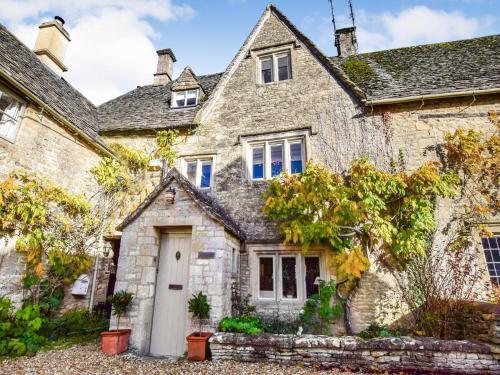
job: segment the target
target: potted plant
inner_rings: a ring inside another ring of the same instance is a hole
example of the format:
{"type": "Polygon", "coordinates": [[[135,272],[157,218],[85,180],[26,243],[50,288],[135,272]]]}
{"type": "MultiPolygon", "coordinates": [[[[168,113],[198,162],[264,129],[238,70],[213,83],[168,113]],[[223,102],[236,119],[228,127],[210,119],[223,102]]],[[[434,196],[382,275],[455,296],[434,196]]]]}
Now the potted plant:
{"type": "Polygon", "coordinates": [[[120,319],[130,306],[134,296],[130,293],[122,290],[115,293],[107,298],[107,301],[112,305],[113,313],[117,318],[117,329],[101,333],[102,339],[102,351],[108,355],[113,355],[121,353],[127,350],[130,333],[131,329],[119,329],[120,325],[120,319]]]}
{"type": "Polygon", "coordinates": [[[188,306],[189,310],[192,314],[193,318],[198,320],[200,328],[198,332],[195,332],[187,336],[188,348],[188,360],[198,361],[202,361],[206,359],[208,350],[208,340],[213,333],[207,332],[202,332],[202,325],[205,320],[209,318],[210,306],[207,300],[207,296],[200,291],[197,295],[193,294],[192,298],[188,302],[188,306]]]}

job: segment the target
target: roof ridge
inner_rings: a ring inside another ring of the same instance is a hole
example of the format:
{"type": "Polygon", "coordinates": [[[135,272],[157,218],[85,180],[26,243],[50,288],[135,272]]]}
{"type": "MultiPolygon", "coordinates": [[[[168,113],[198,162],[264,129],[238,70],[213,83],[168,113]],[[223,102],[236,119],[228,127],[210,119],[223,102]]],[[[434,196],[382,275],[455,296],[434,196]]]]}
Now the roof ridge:
{"type": "MultiPolygon", "coordinates": [[[[393,51],[404,50],[408,50],[416,48],[429,47],[435,47],[442,46],[448,44],[456,44],[464,42],[468,42],[481,39],[494,38],[500,38],[500,34],[492,34],[478,37],[448,41],[437,42],[422,44],[391,48],[387,49],[368,52],[360,53],[356,56],[364,56],[373,54],[377,53],[393,51]]],[[[339,56],[332,56],[329,58],[339,58],[339,56]]]]}

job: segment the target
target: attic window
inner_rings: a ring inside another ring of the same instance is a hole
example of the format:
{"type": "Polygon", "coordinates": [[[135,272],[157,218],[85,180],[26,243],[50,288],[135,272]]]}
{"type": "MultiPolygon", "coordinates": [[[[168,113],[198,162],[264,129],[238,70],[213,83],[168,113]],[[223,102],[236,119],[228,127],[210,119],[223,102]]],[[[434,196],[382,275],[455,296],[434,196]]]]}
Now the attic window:
{"type": "Polygon", "coordinates": [[[286,53],[276,53],[271,55],[260,57],[260,71],[261,83],[266,84],[271,83],[277,81],[282,81],[286,80],[291,79],[290,55],[287,51],[286,53]]]}
{"type": "Polygon", "coordinates": [[[187,90],[185,91],[174,92],[173,91],[172,96],[173,94],[172,107],[176,108],[183,107],[187,107],[194,106],[198,104],[198,94],[199,90],[187,90]]]}

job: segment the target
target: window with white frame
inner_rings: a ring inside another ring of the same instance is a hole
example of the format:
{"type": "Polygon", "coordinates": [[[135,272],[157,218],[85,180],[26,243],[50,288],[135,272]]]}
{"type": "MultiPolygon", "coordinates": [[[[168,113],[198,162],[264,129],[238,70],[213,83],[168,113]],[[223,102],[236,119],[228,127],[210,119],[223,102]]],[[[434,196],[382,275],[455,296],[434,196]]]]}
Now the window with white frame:
{"type": "Polygon", "coordinates": [[[188,180],[196,186],[202,189],[207,189],[212,186],[213,174],[213,158],[187,158],[183,160],[183,170],[184,174],[188,180]]]}
{"type": "Polygon", "coordinates": [[[284,139],[277,141],[250,142],[247,157],[249,167],[248,171],[252,180],[260,180],[272,178],[280,175],[285,170],[292,174],[298,173],[302,173],[305,165],[305,152],[304,137],[296,138],[284,139]]]}
{"type": "Polygon", "coordinates": [[[482,244],[488,269],[489,274],[491,281],[494,285],[500,285],[500,236],[494,236],[490,237],[482,237],[482,244]]]}
{"type": "Polygon", "coordinates": [[[263,56],[259,58],[260,73],[260,77],[261,83],[265,84],[278,81],[282,81],[286,80],[291,79],[291,75],[290,52],[284,52],[263,56]]]}
{"type": "Polygon", "coordinates": [[[172,100],[172,107],[176,108],[194,106],[198,104],[198,94],[199,90],[185,90],[187,91],[182,91],[172,92],[173,99],[172,100]]]}
{"type": "Polygon", "coordinates": [[[319,255],[304,256],[300,254],[267,254],[258,256],[258,297],[261,299],[286,300],[305,300],[314,294],[318,294],[318,286],[321,275],[320,266],[320,259],[319,255]]]}
{"type": "Polygon", "coordinates": [[[14,141],[20,126],[21,120],[24,110],[24,104],[13,95],[9,93],[4,89],[0,85],[0,136],[10,141],[14,141]]]}

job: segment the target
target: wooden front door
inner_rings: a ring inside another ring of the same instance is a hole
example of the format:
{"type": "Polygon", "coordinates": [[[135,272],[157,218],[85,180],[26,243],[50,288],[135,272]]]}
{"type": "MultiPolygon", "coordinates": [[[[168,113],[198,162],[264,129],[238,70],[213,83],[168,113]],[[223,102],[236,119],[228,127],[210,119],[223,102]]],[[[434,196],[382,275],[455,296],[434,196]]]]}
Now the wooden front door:
{"type": "Polygon", "coordinates": [[[156,356],[182,356],[186,349],[186,331],[189,263],[191,244],[191,233],[168,233],[162,235],[161,242],[156,283],[156,288],[151,339],[150,354],[156,356]]]}

